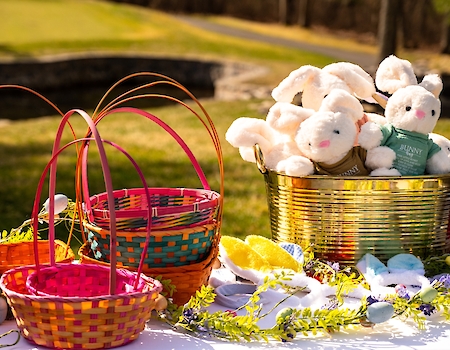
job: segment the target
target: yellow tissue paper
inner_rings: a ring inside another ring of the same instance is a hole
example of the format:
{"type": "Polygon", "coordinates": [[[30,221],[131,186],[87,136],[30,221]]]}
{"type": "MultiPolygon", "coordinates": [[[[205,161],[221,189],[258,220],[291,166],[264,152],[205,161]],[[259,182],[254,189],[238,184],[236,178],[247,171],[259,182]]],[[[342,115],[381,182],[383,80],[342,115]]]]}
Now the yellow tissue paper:
{"type": "Polygon", "coordinates": [[[256,235],[250,235],[246,237],[245,242],[255,251],[268,261],[272,268],[278,269],[290,269],[296,272],[302,272],[302,265],[288,252],[277,244],[271,240],[262,236],[256,235]]]}

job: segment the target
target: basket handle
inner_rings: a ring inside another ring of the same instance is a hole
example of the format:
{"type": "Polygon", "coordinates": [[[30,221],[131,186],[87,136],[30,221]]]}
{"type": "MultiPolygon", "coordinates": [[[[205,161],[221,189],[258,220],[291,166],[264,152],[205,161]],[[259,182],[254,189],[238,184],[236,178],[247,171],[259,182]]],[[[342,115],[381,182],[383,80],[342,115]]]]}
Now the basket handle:
{"type": "MultiPolygon", "coordinates": [[[[122,113],[124,112],[138,114],[154,122],[162,128],[176,140],[190,160],[205,190],[210,190],[211,188],[205,175],[198,161],[190,149],[181,137],[167,124],[159,118],[148,112],[132,107],[121,107],[112,109],[107,112],[100,115],[95,121],[96,126],[100,121],[102,119],[108,115],[116,113],[122,113]]],[[[89,215],[89,219],[93,222],[94,218],[92,213],[90,199],[89,201],[90,196],[88,184],[87,163],[87,153],[88,145],[87,143],[82,156],[82,188],[86,213],[89,215]]],[[[87,136],[89,136],[89,132],[87,136]]]]}
{"type": "MultiPolygon", "coordinates": [[[[39,261],[37,241],[37,227],[38,221],[39,203],[45,178],[50,168],[49,189],[49,222],[50,264],[55,266],[54,251],[54,247],[53,243],[55,239],[54,220],[54,201],[56,182],[56,178],[57,158],[61,152],[69,146],[77,142],[83,141],[85,145],[91,140],[95,140],[100,156],[109,207],[111,208],[110,215],[111,220],[110,225],[110,230],[111,234],[110,239],[111,252],[110,267],[110,294],[114,294],[116,287],[116,231],[115,222],[116,220],[114,206],[114,200],[111,176],[103,143],[109,143],[124,153],[134,165],[140,176],[144,186],[147,188],[144,175],[137,164],[125,150],[116,144],[102,139],[101,138],[95,124],[88,114],[84,111],[75,109],[66,113],[60,123],[55,139],[53,147],[52,158],[45,168],[41,176],[36,193],[33,207],[32,220],[34,239],[35,261],[38,276],[40,267],[39,261]],[[71,115],[76,112],[81,115],[87,123],[94,137],[74,140],[62,147],[60,147],[61,138],[64,127],[71,115]]],[[[143,250],[136,280],[137,284],[149,243],[149,239],[151,227],[151,220],[147,224],[147,235],[145,245],[143,250]]],[[[147,208],[151,213],[151,205],[147,208]]]]}
{"type": "MultiPolygon", "coordinates": [[[[219,184],[220,188],[219,211],[217,216],[218,220],[218,227],[221,226],[223,210],[224,184],[224,170],[223,157],[219,135],[210,116],[204,107],[196,97],[184,86],[174,79],[162,74],[153,72],[138,72],[127,75],[112,85],[99,102],[92,115],[94,120],[101,118],[102,114],[106,113],[111,110],[126,103],[132,102],[140,99],[153,98],[168,100],[177,103],[185,108],[195,115],[197,119],[201,122],[207,131],[215,148],[220,175],[219,184]],[[141,93],[143,89],[149,89],[162,85],[177,89],[184,92],[202,112],[197,112],[194,108],[183,101],[172,96],[156,93],[141,93]],[[156,79],[156,81],[149,82],[136,87],[121,94],[113,99],[102,108],[102,104],[105,102],[107,97],[120,85],[134,78],[141,78],[148,77],[156,79]]],[[[220,231],[216,236],[218,242],[220,238],[220,231]]]]}

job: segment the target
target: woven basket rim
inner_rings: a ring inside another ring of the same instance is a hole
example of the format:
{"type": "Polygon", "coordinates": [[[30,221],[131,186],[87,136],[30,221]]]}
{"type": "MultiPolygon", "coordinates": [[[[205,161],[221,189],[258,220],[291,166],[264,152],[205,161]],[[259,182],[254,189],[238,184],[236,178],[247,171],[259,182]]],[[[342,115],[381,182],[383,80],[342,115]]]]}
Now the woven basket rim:
{"type": "MultiPolygon", "coordinates": [[[[213,229],[219,229],[216,221],[206,224],[198,225],[193,227],[189,227],[177,229],[157,230],[150,230],[150,237],[154,236],[155,237],[173,236],[194,233],[201,231],[209,231],[213,229]]],[[[109,233],[108,229],[100,227],[91,222],[85,221],[82,225],[90,230],[100,234],[103,233],[109,233]]],[[[120,230],[116,230],[116,234],[119,235],[123,234],[125,235],[129,235],[131,234],[136,237],[146,237],[147,233],[146,231],[120,230]]]]}
{"type": "MultiPolygon", "coordinates": [[[[193,212],[199,211],[216,207],[219,205],[220,194],[212,190],[188,188],[173,188],[157,187],[155,188],[149,188],[149,194],[159,194],[184,196],[185,195],[191,195],[201,199],[193,204],[188,204],[164,207],[152,207],[152,217],[193,212]]],[[[106,201],[106,192],[103,193],[92,195],[89,199],[91,207],[91,211],[94,217],[99,217],[103,219],[109,218],[109,209],[98,208],[94,207],[101,202],[106,201]]],[[[138,209],[116,209],[115,211],[116,219],[137,217],[142,218],[148,218],[148,208],[140,208],[138,209]]],[[[113,193],[115,198],[127,197],[131,195],[139,195],[145,193],[145,188],[131,188],[129,189],[114,190],[113,193]]]]}
{"type": "MultiPolygon", "coordinates": [[[[87,301],[100,301],[109,300],[128,299],[132,299],[146,296],[152,293],[158,293],[162,291],[162,284],[157,280],[147,276],[141,273],[140,278],[150,278],[155,285],[155,289],[153,291],[141,292],[133,292],[121,294],[109,294],[94,296],[73,297],[49,296],[43,296],[30,294],[26,294],[14,291],[7,287],[7,281],[8,276],[19,272],[23,270],[31,269],[34,270],[36,266],[34,264],[19,267],[8,270],[1,275],[0,280],[0,288],[5,291],[6,290],[9,297],[15,296],[17,298],[25,298],[33,301],[44,302],[64,302],[77,303],[87,301]]],[[[96,269],[101,268],[109,271],[110,267],[98,264],[88,264],[84,263],[82,264],[55,264],[63,267],[68,266],[72,267],[74,266],[93,267],[96,269]]],[[[52,265],[46,264],[44,265],[40,265],[41,268],[49,267],[52,265]]],[[[120,271],[120,268],[116,269],[120,271]]]]}

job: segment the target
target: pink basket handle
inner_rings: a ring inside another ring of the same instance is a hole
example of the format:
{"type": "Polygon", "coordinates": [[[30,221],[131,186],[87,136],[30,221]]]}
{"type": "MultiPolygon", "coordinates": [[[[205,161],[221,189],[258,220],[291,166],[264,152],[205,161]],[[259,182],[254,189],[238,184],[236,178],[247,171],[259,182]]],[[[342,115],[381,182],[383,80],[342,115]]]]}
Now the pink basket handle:
{"type": "MultiPolygon", "coordinates": [[[[116,289],[116,219],[114,207],[114,197],[111,176],[103,143],[107,143],[118,149],[126,155],[136,169],[142,181],[147,194],[148,187],[143,174],[137,164],[125,150],[113,142],[101,139],[95,124],[86,112],[79,110],[72,110],[65,114],[59,126],[53,146],[52,157],[50,161],[45,168],[40,178],[34,201],[32,216],[32,222],[34,238],[35,262],[38,275],[40,266],[39,262],[37,230],[39,207],[39,201],[42,193],[42,189],[47,173],[50,168],[49,189],[49,241],[50,265],[55,266],[54,249],[55,232],[54,225],[54,201],[56,182],[56,178],[57,158],[62,151],[74,143],[83,141],[87,146],[87,142],[95,139],[100,156],[107,196],[108,204],[110,208],[110,248],[111,252],[110,263],[110,294],[114,294],[116,289]],[[81,115],[88,124],[91,131],[94,137],[74,140],[62,147],[60,147],[61,138],[64,127],[71,115],[76,112],[81,115]]],[[[148,247],[151,228],[151,220],[148,220],[147,227],[147,235],[138,270],[135,287],[139,279],[148,247]]],[[[151,213],[151,205],[148,206],[149,213],[151,213]]]]}
{"type": "MultiPolygon", "coordinates": [[[[99,116],[95,123],[97,125],[99,121],[108,115],[116,113],[122,113],[124,112],[136,114],[143,116],[157,124],[173,137],[181,147],[188,157],[196,172],[205,190],[209,190],[211,189],[207,179],[198,161],[190,149],[181,137],[167,124],[159,118],[148,112],[132,107],[120,107],[111,110],[99,116]]],[[[83,151],[82,166],[82,185],[85,208],[90,220],[93,222],[94,218],[92,213],[90,201],[90,195],[88,186],[87,163],[87,146],[84,153],[83,151]]]]}

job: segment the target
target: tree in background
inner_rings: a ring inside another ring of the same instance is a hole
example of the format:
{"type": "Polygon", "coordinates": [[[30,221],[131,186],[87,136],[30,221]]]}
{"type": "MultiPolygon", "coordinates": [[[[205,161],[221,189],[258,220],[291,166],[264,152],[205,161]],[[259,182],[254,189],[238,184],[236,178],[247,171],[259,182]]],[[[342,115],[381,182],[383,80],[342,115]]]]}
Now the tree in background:
{"type": "Polygon", "coordinates": [[[287,15],[288,5],[287,0],[280,0],[278,1],[279,23],[283,24],[287,24],[287,15]]]}
{"type": "Polygon", "coordinates": [[[397,42],[397,24],[398,2],[397,0],[381,0],[381,4],[379,21],[378,32],[378,42],[379,47],[378,58],[379,62],[391,54],[395,54],[396,50],[397,42]]]}
{"type": "Polygon", "coordinates": [[[433,4],[436,11],[444,16],[444,20],[442,22],[442,28],[440,44],[440,53],[450,53],[450,0],[433,0],[433,4]]]}
{"type": "Polygon", "coordinates": [[[309,8],[310,4],[311,4],[309,0],[298,0],[298,5],[299,9],[298,14],[298,25],[304,28],[306,28],[310,27],[311,23],[310,22],[309,8]]]}

